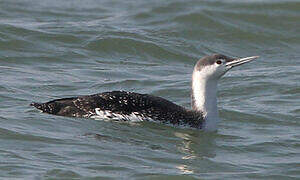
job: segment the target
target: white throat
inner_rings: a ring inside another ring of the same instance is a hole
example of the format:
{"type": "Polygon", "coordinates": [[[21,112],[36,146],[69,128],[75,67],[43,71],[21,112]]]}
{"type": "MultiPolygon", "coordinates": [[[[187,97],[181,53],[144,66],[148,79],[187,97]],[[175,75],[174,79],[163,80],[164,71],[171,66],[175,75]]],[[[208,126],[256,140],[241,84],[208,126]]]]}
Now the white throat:
{"type": "Polygon", "coordinates": [[[208,78],[202,73],[206,73],[202,71],[194,71],[193,75],[192,84],[192,109],[197,111],[201,111],[203,113],[204,117],[204,129],[209,131],[213,131],[217,130],[217,124],[219,120],[218,110],[217,105],[217,89],[218,79],[212,78],[208,78]]]}

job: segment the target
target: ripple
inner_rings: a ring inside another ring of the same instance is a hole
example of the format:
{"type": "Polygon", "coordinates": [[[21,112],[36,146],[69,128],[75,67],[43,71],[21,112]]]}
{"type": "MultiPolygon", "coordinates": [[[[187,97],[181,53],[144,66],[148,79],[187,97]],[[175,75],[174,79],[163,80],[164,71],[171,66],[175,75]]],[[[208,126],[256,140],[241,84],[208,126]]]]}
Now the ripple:
{"type": "Polygon", "coordinates": [[[140,56],[145,57],[149,56],[155,59],[160,59],[160,60],[164,59],[168,60],[169,59],[182,59],[179,54],[173,52],[168,50],[160,45],[158,45],[152,42],[144,40],[128,38],[117,38],[111,37],[109,38],[102,38],[89,42],[86,46],[89,50],[98,51],[102,53],[109,54],[118,54],[136,55],[140,56]]]}
{"type": "Polygon", "coordinates": [[[52,170],[48,170],[45,174],[44,177],[47,178],[82,178],[82,176],[79,176],[81,175],[75,172],[70,170],[58,169],[50,169],[52,170]]]}

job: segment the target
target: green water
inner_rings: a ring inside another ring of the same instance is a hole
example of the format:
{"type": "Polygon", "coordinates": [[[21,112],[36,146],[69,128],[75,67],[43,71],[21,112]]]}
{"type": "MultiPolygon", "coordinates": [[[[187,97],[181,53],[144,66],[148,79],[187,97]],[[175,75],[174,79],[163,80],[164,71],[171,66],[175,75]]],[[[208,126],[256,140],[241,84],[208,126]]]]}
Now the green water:
{"type": "Polygon", "coordinates": [[[181,0],[165,1],[109,1],[75,0],[61,1],[5,0],[0,3],[0,179],[281,179],[300,179],[300,173],[300,29],[300,1],[288,1],[254,0],[245,2],[235,0],[219,1],[185,1],[181,0]],[[259,55],[260,59],[232,70],[219,83],[219,107],[221,120],[218,132],[207,133],[196,130],[178,128],[148,122],[135,124],[53,116],[40,113],[28,105],[33,101],[42,102],[58,98],[116,90],[125,90],[161,96],[185,107],[190,107],[190,80],[194,64],[200,57],[215,53],[221,53],[229,56],[242,57],[259,55]]]}

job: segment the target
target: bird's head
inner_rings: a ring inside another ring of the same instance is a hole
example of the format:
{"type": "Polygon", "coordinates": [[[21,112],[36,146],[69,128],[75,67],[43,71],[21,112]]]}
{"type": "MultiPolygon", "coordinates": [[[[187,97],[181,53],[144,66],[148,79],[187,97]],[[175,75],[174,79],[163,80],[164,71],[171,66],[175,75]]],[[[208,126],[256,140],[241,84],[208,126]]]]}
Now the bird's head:
{"type": "Polygon", "coordinates": [[[200,59],[196,64],[194,70],[194,75],[196,79],[199,79],[216,80],[220,79],[226,72],[232,68],[243,64],[251,61],[259,57],[260,56],[255,56],[243,58],[234,58],[228,57],[224,55],[219,54],[215,54],[210,56],[206,56],[200,59]]]}

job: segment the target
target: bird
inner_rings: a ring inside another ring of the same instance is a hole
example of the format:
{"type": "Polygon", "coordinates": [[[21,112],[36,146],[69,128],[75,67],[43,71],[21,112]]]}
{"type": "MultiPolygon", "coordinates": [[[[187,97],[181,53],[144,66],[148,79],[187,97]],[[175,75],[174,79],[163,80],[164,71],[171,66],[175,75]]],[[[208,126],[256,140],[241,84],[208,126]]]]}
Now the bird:
{"type": "Polygon", "coordinates": [[[33,102],[30,105],[45,113],[62,116],[101,119],[109,119],[117,121],[128,121],[132,122],[147,121],[152,121],[177,126],[181,126],[199,129],[206,131],[216,131],[220,120],[217,105],[217,90],[219,79],[227,72],[234,67],[247,63],[259,57],[260,56],[254,56],[243,58],[234,58],[219,54],[212,54],[201,58],[195,65],[192,75],[191,92],[191,107],[190,109],[183,107],[161,97],[151,95],[125,91],[113,91],[67,98],[57,99],[44,103],[39,103],[33,102]]]}

